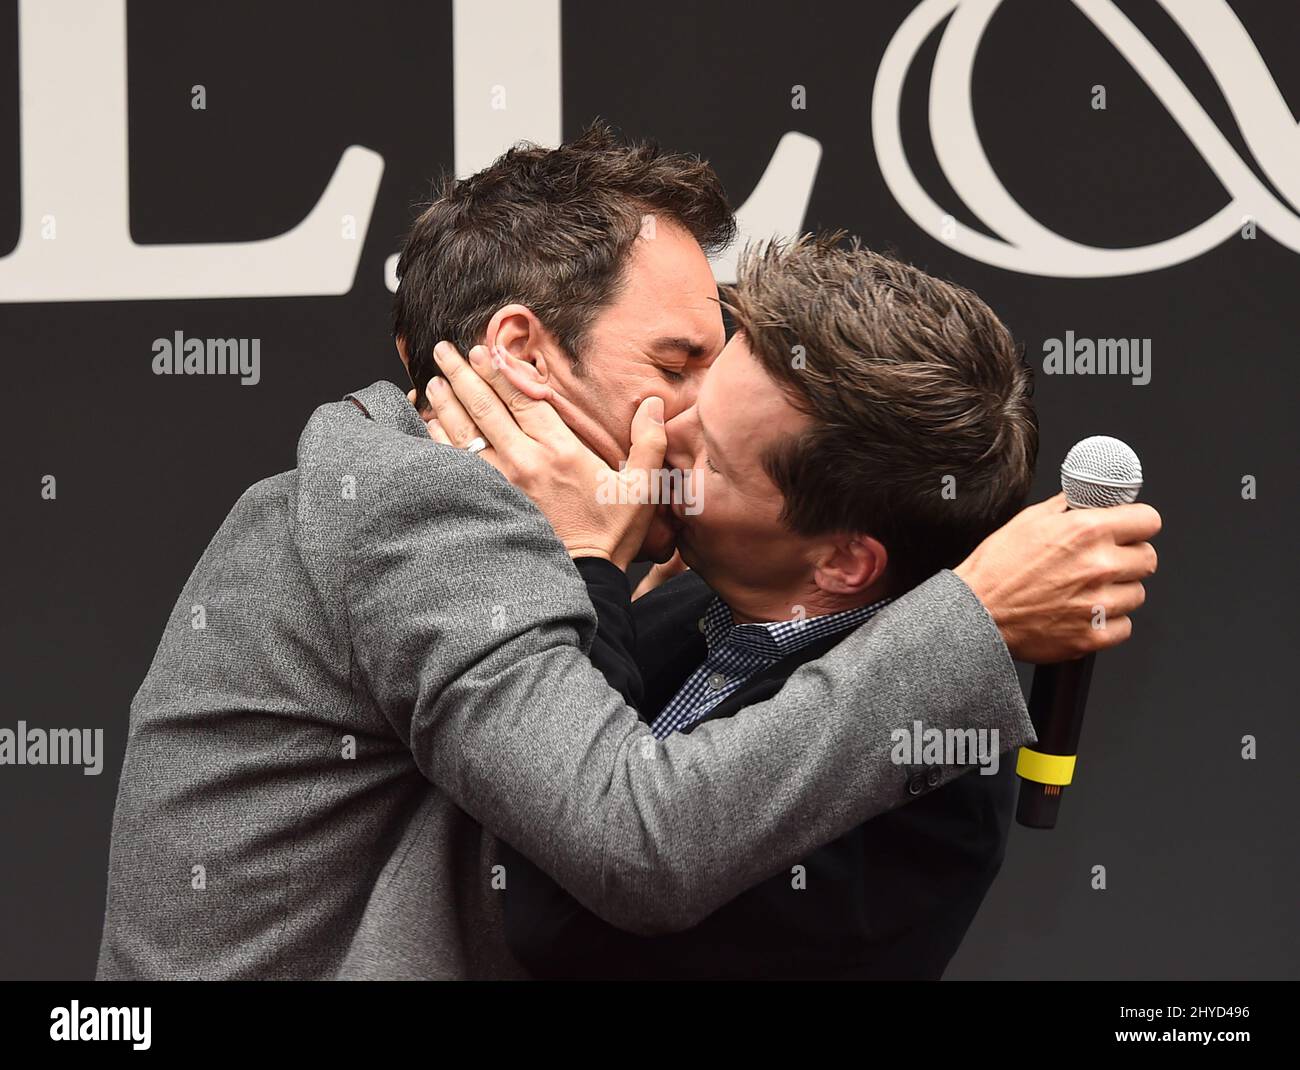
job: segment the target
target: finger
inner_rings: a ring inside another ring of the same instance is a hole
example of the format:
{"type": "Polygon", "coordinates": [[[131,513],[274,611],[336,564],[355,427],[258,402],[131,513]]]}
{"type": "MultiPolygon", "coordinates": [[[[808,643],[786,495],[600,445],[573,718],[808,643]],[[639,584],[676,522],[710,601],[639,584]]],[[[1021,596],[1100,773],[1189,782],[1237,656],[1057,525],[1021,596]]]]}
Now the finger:
{"type": "Polygon", "coordinates": [[[428,394],[426,385],[425,398],[426,403],[422,409],[417,401],[418,393],[414,388],[407,393],[407,397],[412,406],[417,409],[417,414],[427,423],[434,418],[434,411],[428,403],[428,394]]]}
{"type": "Polygon", "coordinates": [[[432,406],[434,417],[441,427],[450,444],[463,449],[476,437],[480,437],[480,430],[453,393],[445,379],[436,375],[429,383],[427,395],[432,406]]]}
{"type": "MultiPolygon", "coordinates": [[[[552,396],[552,389],[538,379],[535,367],[526,361],[517,358],[502,346],[492,346],[491,355],[492,369],[503,374],[512,388],[527,397],[539,401],[550,401],[552,396]]],[[[509,405],[511,399],[503,397],[509,405]]]]}
{"type": "Polygon", "coordinates": [[[435,417],[429,420],[427,425],[430,437],[436,441],[446,445],[455,445],[442,427],[440,423],[435,417]]]}
{"type": "Polygon", "coordinates": [[[548,386],[537,381],[535,369],[526,362],[517,359],[500,346],[495,346],[490,353],[478,354],[471,352],[471,361],[480,375],[507,407],[520,428],[536,441],[549,442],[574,437],[550,403],[552,392],[548,386]]]}
{"type": "Polygon", "coordinates": [[[1155,573],[1158,562],[1157,553],[1149,542],[1143,542],[1124,546],[1120,546],[1109,552],[1111,563],[1111,578],[1118,582],[1125,582],[1142,580],[1155,573]]]}
{"type": "Polygon", "coordinates": [[[1098,519],[1117,545],[1148,541],[1161,531],[1162,522],[1160,515],[1153,507],[1144,503],[1133,503],[1095,510],[1098,519]]]}
{"type": "Polygon", "coordinates": [[[666,579],[671,578],[687,570],[688,566],[683,559],[679,550],[675,550],[673,554],[668,561],[657,564],[653,567],[666,579]]]}
{"type": "Polygon", "coordinates": [[[1060,513],[1068,510],[1068,503],[1063,491],[1025,508],[1020,515],[1025,516],[1060,513]]]}
{"type": "Polygon", "coordinates": [[[1111,585],[1103,589],[1097,601],[1104,609],[1108,622],[1115,619],[1126,616],[1140,609],[1145,602],[1146,596],[1145,587],[1139,582],[1126,583],[1111,585]]]}
{"type": "MultiPolygon", "coordinates": [[[[486,347],[476,346],[470,351],[475,367],[468,363],[450,343],[440,341],[434,350],[435,360],[446,377],[460,408],[493,446],[508,453],[519,451],[528,447],[527,437],[521,430],[514,417],[492,388],[485,383],[480,373],[490,367],[486,347]]],[[[455,437],[454,429],[448,430],[455,437]]]]}
{"type": "Polygon", "coordinates": [[[632,600],[635,601],[688,569],[679,552],[675,552],[669,560],[652,566],[633,593],[632,600]]]}
{"type": "Polygon", "coordinates": [[[666,450],[666,436],[664,424],[664,404],[662,399],[656,396],[649,396],[641,402],[634,417],[631,428],[631,446],[626,467],[631,470],[639,469],[648,471],[661,468],[666,450]]]}
{"type": "Polygon", "coordinates": [[[1131,638],[1133,630],[1131,618],[1125,616],[1109,617],[1104,627],[1096,630],[1094,636],[1096,649],[1105,649],[1119,645],[1131,638]]]}
{"type": "MultiPolygon", "coordinates": [[[[446,384],[439,376],[430,381],[427,393],[436,410],[440,405],[446,417],[456,423],[457,430],[454,436],[448,433],[447,429],[436,415],[428,421],[427,427],[431,438],[443,444],[464,449],[480,435],[477,428],[464,412],[446,384]]],[[[476,456],[490,464],[509,479],[511,474],[505,470],[504,462],[495,449],[488,447],[478,451],[476,456]]]]}

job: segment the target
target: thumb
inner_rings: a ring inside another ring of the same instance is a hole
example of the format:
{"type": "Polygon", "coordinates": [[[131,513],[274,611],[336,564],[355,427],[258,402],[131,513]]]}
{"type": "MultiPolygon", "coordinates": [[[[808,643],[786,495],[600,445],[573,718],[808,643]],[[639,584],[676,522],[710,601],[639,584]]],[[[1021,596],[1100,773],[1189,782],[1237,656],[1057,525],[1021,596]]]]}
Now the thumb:
{"type": "Polygon", "coordinates": [[[665,580],[686,571],[688,567],[682,558],[679,551],[675,551],[668,561],[656,564],[653,569],[665,580]]]}
{"type": "Polygon", "coordinates": [[[638,408],[631,426],[631,444],[627,465],[628,469],[659,469],[662,465],[666,449],[666,434],[664,424],[664,404],[662,398],[651,396],[644,399],[638,408]]]}
{"type": "Polygon", "coordinates": [[[674,552],[673,556],[667,561],[653,565],[637,586],[632,597],[634,601],[660,586],[668,580],[682,572],[686,571],[688,567],[682,559],[679,552],[674,552]]]}

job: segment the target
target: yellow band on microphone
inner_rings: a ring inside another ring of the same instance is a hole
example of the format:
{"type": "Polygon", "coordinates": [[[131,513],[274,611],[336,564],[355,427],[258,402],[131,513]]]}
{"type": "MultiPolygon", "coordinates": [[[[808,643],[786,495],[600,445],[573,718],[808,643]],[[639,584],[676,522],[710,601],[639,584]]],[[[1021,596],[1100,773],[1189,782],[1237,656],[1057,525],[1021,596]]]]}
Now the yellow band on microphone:
{"type": "Polygon", "coordinates": [[[1067,785],[1071,783],[1077,755],[1055,755],[1042,753],[1023,746],[1019,751],[1016,772],[1021,778],[1049,785],[1067,785]]]}

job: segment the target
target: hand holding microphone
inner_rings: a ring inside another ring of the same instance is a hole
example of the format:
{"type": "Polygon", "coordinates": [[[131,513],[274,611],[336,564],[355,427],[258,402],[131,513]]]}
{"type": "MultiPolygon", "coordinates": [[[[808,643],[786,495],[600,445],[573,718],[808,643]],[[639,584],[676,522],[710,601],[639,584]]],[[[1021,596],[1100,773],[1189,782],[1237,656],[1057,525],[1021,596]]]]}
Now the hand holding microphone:
{"type": "Polygon", "coordinates": [[[1022,781],[1017,817],[1020,824],[1036,828],[1055,828],[1062,792],[1071,781],[1096,651],[1124,642],[1133,631],[1129,616],[1146,598],[1141,581],[1156,570],[1156,553],[1147,540],[1160,530],[1160,516],[1148,506],[1133,504],[1142,484],[1140,461],[1129,447],[1117,439],[1099,435],[1076,444],[1062,465],[1062,495],[1026,510],[979,547],[956,571],[980,596],[1001,629],[1014,658],[1038,663],[1028,706],[1038,739],[1034,747],[1021,747],[1016,770],[1022,781]]]}
{"type": "Polygon", "coordinates": [[[1149,541],[1161,530],[1159,512],[1146,504],[1120,504],[1104,509],[1070,509],[1064,492],[1025,509],[986,539],[954,571],[980,599],[999,628],[1013,659],[1039,664],[1067,661],[1124,642],[1131,633],[1130,614],[1142,605],[1146,594],[1141,582],[1156,571],[1157,556],[1149,541]],[[1105,628],[1094,628],[1097,606],[1105,612],[1105,628]]]}

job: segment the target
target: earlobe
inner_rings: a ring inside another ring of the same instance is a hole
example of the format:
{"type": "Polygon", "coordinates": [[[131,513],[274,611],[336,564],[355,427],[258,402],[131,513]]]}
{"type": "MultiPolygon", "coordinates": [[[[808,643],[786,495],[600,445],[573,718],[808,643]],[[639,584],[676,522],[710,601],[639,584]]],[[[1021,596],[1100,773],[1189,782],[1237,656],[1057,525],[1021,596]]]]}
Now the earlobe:
{"type": "Polygon", "coordinates": [[[400,358],[403,364],[407,369],[409,375],[409,367],[410,367],[406,341],[404,337],[398,336],[395,339],[395,344],[400,358]]]}

